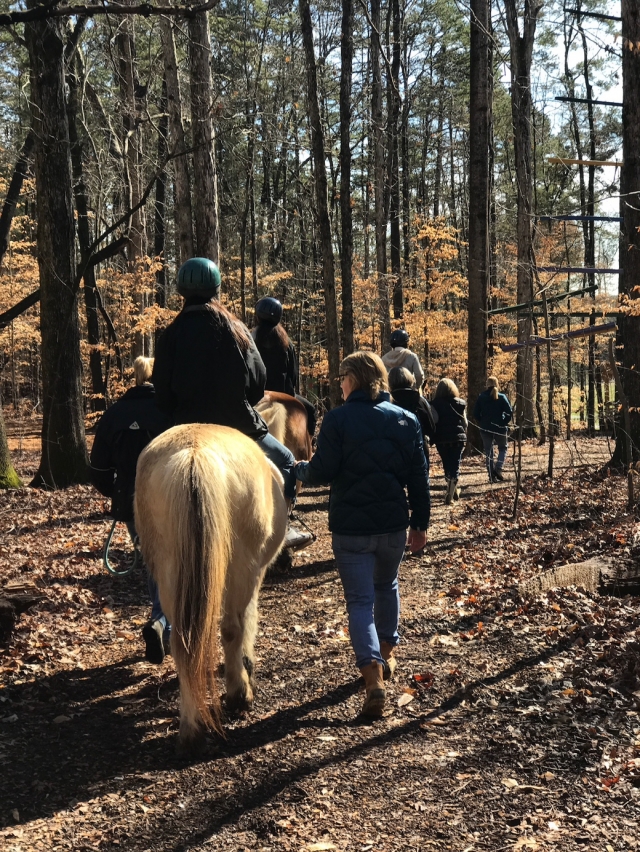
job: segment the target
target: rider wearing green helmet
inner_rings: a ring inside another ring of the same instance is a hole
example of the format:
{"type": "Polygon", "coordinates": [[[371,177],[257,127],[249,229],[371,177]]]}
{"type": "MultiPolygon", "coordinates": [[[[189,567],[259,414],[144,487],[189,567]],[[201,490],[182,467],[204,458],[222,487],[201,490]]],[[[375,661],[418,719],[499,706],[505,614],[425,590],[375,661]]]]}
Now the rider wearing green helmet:
{"type": "MultiPolygon", "coordinates": [[[[285,496],[292,501],[295,497],[294,457],[290,451],[269,434],[266,423],[253,407],[264,395],[266,376],[265,368],[252,336],[244,324],[219,301],[221,278],[218,266],[210,259],[198,257],[185,261],[178,273],[177,290],[185,298],[183,309],[158,339],[153,376],[158,407],[171,417],[173,424],[192,423],[212,423],[233,427],[259,442],[265,453],[282,472],[285,482],[285,496]]],[[[289,534],[285,544],[293,548],[305,546],[312,540],[300,532],[298,540],[289,534]]]]}
{"type": "Polygon", "coordinates": [[[221,278],[218,266],[212,261],[207,258],[196,257],[185,262],[180,268],[178,273],[177,290],[186,299],[197,297],[205,299],[218,298],[221,285],[221,278]]]}

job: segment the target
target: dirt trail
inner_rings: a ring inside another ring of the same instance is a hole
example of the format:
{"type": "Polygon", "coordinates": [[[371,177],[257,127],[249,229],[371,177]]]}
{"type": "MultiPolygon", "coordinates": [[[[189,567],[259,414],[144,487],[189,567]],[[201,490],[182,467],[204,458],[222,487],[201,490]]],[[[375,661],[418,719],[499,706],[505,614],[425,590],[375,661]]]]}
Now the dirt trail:
{"type": "MultiPolygon", "coordinates": [[[[333,565],[326,523],[327,489],[310,490],[302,498],[298,512],[319,537],[288,571],[271,570],[262,593],[257,702],[253,712],[228,724],[226,740],[211,739],[207,758],[190,766],[176,761],[177,683],[170,658],[158,668],[144,662],[139,632],[148,611],[143,573],[119,581],[104,574],[99,553],[107,527],[104,503],[89,487],[51,494],[27,490],[0,494],[1,582],[27,578],[45,591],[47,600],[22,618],[14,638],[0,651],[0,826],[0,847],[7,852],[34,850],[302,850],[466,850],[637,849],[640,794],[640,620],[637,600],[614,600],[570,589],[524,601],[516,586],[545,568],[601,552],[631,554],[635,519],[624,510],[625,488],[621,479],[594,476],[609,456],[605,440],[582,441],[558,447],[557,479],[551,484],[534,473],[546,467],[545,448],[526,446],[524,486],[518,520],[512,522],[513,483],[489,486],[479,458],[463,462],[463,497],[453,508],[443,507],[443,480],[433,450],[433,521],[425,556],[406,560],[401,570],[402,634],[397,677],[389,689],[389,715],[372,725],[358,719],[362,687],[353,664],[342,595],[333,565]]],[[[34,452],[13,459],[25,479],[38,461],[34,452]]]]}

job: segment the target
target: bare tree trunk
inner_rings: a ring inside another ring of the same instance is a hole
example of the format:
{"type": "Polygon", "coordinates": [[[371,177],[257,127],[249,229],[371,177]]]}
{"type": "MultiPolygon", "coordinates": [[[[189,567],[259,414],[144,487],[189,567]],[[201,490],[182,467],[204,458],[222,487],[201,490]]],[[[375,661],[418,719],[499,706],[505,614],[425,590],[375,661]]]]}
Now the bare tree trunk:
{"type": "Polygon", "coordinates": [[[25,139],[17,161],[0,216],[0,266],[9,246],[11,225],[21,190],[23,181],[27,175],[29,161],[31,157],[35,141],[34,131],[30,129],[25,139]]]}
{"type": "Polygon", "coordinates": [[[307,69],[309,120],[311,127],[311,145],[315,171],[316,201],[322,253],[322,279],[324,291],[326,328],[330,386],[329,393],[332,406],[340,403],[340,390],[338,378],[340,355],[335,285],[334,258],[328,204],[328,187],[325,167],[324,136],[320,118],[312,24],[309,0],[299,0],[303,39],[307,69]]]}
{"type": "Polygon", "coordinates": [[[78,136],[77,128],[78,114],[78,78],[76,72],[70,67],[67,77],[68,96],[67,109],[73,180],[73,186],[78,226],[78,238],[80,249],[81,262],[85,268],[84,277],[84,295],[87,329],[87,341],[89,345],[89,363],[92,387],[91,410],[102,411],[106,408],[106,389],[102,369],[102,359],[100,351],[100,332],[96,291],[95,266],[85,266],[89,258],[91,242],[91,231],[89,217],[89,199],[84,178],[82,148],[82,143],[78,136]]]}
{"type": "MultiPolygon", "coordinates": [[[[172,153],[188,151],[182,118],[182,100],[179,83],[175,43],[172,22],[167,17],[160,17],[160,28],[167,88],[167,95],[169,118],[169,145],[172,153]]],[[[174,217],[175,221],[177,261],[178,266],[194,256],[193,226],[188,157],[185,153],[173,160],[174,178],[174,217]]]]}
{"type": "Polygon", "coordinates": [[[390,84],[390,98],[389,131],[388,135],[390,148],[389,154],[390,236],[390,254],[393,294],[393,318],[402,318],[404,305],[401,260],[400,192],[399,157],[399,125],[401,106],[400,82],[401,46],[401,17],[399,0],[391,0],[392,30],[392,54],[390,84]]]}
{"type": "MultiPolygon", "coordinates": [[[[155,302],[163,308],[166,303],[166,289],[167,281],[165,259],[166,226],[165,222],[166,212],[166,194],[167,172],[165,167],[158,174],[156,179],[154,213],[154,258],[158,258],[162,263],[161,267],[156,273],[156,283],[155,302]]],[[[160,107],[161,116],[158,128],[157,156],[159,164],[166,162],[168,150],[168,95],[167,94],[166,73],[163,79],[160,107]]]]}
{"type": "MultiPolygon", "coordinates": [[[[122,140],[124,175],[124,185],[126,197],[125,207],[134,210],[129,221],[128,267],[134,278],[134,296],[138,312],[142,312],[146,306],[144,292],[139,288],[137,280],[138,264],[141,258],[146,254],[144,212],[142,207],[138,207],[141,196],[141,144],[137,118],[139,83],[137,76],[134,22],[131,16],[124,16],[120,22],[117,37],[118,54],[119,58],[118,71],[119,84],[122,103],[122,140]]],[[[132,350],[133,357],[145,354],[145,335],[137,331],[134,338],[132,350]]]]}
{"type": "Polygon", "coordinates": [[[188,27],[190,42],[191,113],[194,154],[194,173],[197,177],[198,191],[194,194],[193,207],[195,221],[196,249],[198,256],[205,257],[217,263],[219,259],[219,231],[217,174],[215,156],[215,137],[212,118],[212,91],[210,61],[211,53],[208,17],[206,12],[200,12],[189,18],[188,27]]]}
{"type": "MultiPolygon", "coordinates": [[[[640,280],[640,195],[640,49],[640,8],[635,0],[622,0],[621,7],[622,18],[623,126],[623,161],[620,190],[622,223],[620,249],[620,294],[630,300],[638,299],[637,285],[640,280]]],[[[613,461],[627,465],[640,457],[640,371],[637,366],[640,362],[640,317],[632,314],[620,313],[618,320],[622,350],[622,381],[630,412],[629,422],[630,440],[626,441],[627,427],[620,427],[613,461]]]]}
{"type": "Polygon", "coordinates": [[[352,265],[353,259],[353,237],[351,199],[351,135],[350,131],[351,111],[351,86],[353,55],[353,0],[342,0],[341,67],[340,94],[340,194],[342,250],[341,259],[342,297],[342,345],[344,357],[355,350],[354,332],[353,299],[352,265]]]}
{"type": "Polygon", "coordinates": [[[446,89],[445,85],[446,77],[445,71],[446,45],[443,45],[440,53],[438,56],[438,66],[440,77],[440,82],[438,100],[438,121],[436,135],[436,158],[434,180],[433,211],[434,219],[440,215],[440,203],[442,176],[443,160],[443,130],[444,122],[446,89]]]}
{"type": "MultiPolygon", "coordinates": [[[[468,399],[471,412],[479,395],[486,388],[487,372],[487,315],[490,267],[489,244],[490,198],[490,146],[492,113],[489,56],[490,0],[471,0],[470,85],[470,131],[469,202],[469,252],[468,273],[469,289],[468,312],[468,399]]],[[[469,444],[478,449],[483,446],[477,426],[470,424],[469,444]]]]}
{"type": "Polygon", "coordinates": [[[371,0],[371,31],[370,51],[371,55],[372,99],[371,115],[374,167],[374,191],[376,266],[378,288],[379,310],[380,345],[383,351],[389,348],[391,326],[387,274],[386,249],[386,221],[384,200],[385,192],[382,92],[382,84],[380,60],[380,27],[381,23],[380,0],[371,0]]]}
{"type": "Polygon", "coordinates": [[[4,420],[2,408],[0,404],[0,489],[14,488],[21,487],[22,483],[15,470],[12,464],[9,450],[4,420]]]}
{"type": "Polygon", "coordinates": [[[411,114],[411,91],[407,71],[409,63],[406,37],[403,52],[404,57],[403,66],[403,84],[404,92],[400,134],[402,189],[402,220],[403,242],[403,274],[407,280],[411,275],[411,171],[409,155],[409,118],[411,114]]]}
{"type": "MultiPolygon", "coordinates": [[[[518,16],[518,3],[514,0],[504,0],[510,48],[511,78],[511,97],[517,188],[517,303],[533,301],[533,268],[534,264],[532,236],[532,178],[531,153],[532,101],[530,79],[534,39],[538,15],[543,5],[541,0],[524,0],[523,31],[520,35],[518,16]]],[[[517,380],[516,421],[522,425],[524,437],[535,433],[533,409],[533,385],[530,359],[525,357],[526,347],[517,352],[517,380]]],[[[531,323],[528,311],[518,323],[518,341],[526,340],[531,335],[531,323]]]]}
{"type": "MultiPolygon", "coordinates": [[[[74,248],[75,244],[70,149],[65,99],[64,24],[59,18],[25,24],[25,38],[29,53],[31,77],[31,103],[34,132],[36,136],[35,169],[37,196],[37,243],[40,274],[43,402],[42,459],[32,484],[56,488],[87,480],[88,465],[83,418],[82,393],[82,367],[80,354],[74,248]]],[[[35,7],[35,0],[29,0],[29,7],[35,7]]]]}

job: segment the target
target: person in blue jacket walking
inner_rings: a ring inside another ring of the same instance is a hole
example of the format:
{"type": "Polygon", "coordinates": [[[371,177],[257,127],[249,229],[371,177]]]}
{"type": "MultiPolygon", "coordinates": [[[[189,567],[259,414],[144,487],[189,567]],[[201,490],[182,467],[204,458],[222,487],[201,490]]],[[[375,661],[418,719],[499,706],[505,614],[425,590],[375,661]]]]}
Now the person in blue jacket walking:
{"type": "Polygon", "coordinates": [[[362,713],[371,717],[381,717],[386,696],[383,680],[391,678],[395,668],[394,649],[399,640],[399,606],[398,571],[407,544],[413,554],[424,549],[430,514],[429,476],[420,424],[414,415],[390,402],[386,369],[380,357],[371,352],[360,351],[350,355],[340,364],[340,380],[345,404],[328,412],[324,417],[317,441],[317,449],[311,460],[296,464],[296,478],[309,485],[330,484],[329,521],[333,549],[347,604],[350,636],[358,667],[365,681],[366,695],[362,713]]]}
{"type": "Polygon", "coordinates": [[[499,391],[499,384],[496,376],[490,376],[487,381],[487,388],[479,395],[474,407],[474,417],[479,427],[483,443],[487,469],[490,482],[504,480],[503,468],[507,453],[508,439],[508,425],[512,418],[512,408],[507,396],[499,391]],[[498,449],[498,460],[494,462],[494,444],[498,449]]]}

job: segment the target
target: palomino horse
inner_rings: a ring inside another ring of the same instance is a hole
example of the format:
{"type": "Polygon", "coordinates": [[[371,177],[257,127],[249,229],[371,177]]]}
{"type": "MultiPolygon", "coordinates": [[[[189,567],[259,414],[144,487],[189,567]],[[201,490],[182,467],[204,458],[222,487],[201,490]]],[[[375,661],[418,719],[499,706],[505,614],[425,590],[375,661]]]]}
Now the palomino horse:
{"type": "Polygon", "coordinates": [[[303,404],[294,397],[287,394],[271,391],[265,391],[264,397],[255,407],[267,424],[270,433],[290,450],[297,461],[305,461],[310,459],[312,452],[312,445],[307,426],[307,413],[303,404]]]}
{"type": "Polygon", "coordinates": [[[178,750],[188,754],[202,747],[206,727],[222,732],[220,703],[216,680],[219,661],[218,628],[225,656],[226,705],[232,710],[247,709],[253,701],[253,666],[259,589],[266,569],[280,550],[288,523],[281,473],[269,462],[257,443],[232,428],[207,424],[190,424],[173,427],[153,440],[140,455],[137,468],[135,499],[135,522],[145,563],[158,585],[162,609],[172,626],[171,650],[179,677],[181,702],[178,750]],[[213,702],[210,707],[206,700],[208,691],[213,702]]]}

